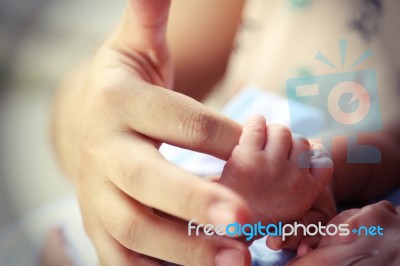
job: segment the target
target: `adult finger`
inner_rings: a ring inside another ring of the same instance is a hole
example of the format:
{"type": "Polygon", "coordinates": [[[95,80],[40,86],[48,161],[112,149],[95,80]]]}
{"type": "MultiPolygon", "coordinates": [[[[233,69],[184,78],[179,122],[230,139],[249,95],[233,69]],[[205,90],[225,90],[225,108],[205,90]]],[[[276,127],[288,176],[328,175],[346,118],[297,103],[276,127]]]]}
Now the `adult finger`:
{"type": "Polygon", "coordinates": [[[125,10],[123,18],[118,29],[112,36],[110,40],[111,43],[129,52],[128,50],[146,52],[150,50],[158,50],[159,45],[164,45],[166,29],[170,4],[171,0],[129,0],[125,10]]]}
{"type": "Polygon", "coordinates": [[[113,265],[128,266],[132,265],[145,266],[159,266],[163,265],[161,260],[155,259],[151,257],[130,250],[122,245],[107,232],[102,226],[99,222],[94,222],[97,218],[93,217],[89,228],[86,230],[95,248],[99,261],[100,265],[104,266],[113,265]]]}
{"type": "Polygon", "coordinates": [[[130,72],[135,71],[135,73],[140,74],[141,78],[153,84],[156,84],[167,88],[171,88],[173,83],[173,69],[165,37],[169,10],[170,4],[170,0],[128,0],[122,20],[119,26],[110,37],[105,44],[106,50],[112,52],[114,60],[117,60],[112,64],[106,64],[115,68],[116,63],[126,67],[130,72]]]}
{"type": "MultiPolygon", "coordinates": [[[[222,159],[228,159],[230,156],[234,147],[238,144],[242,129],[241,125],[222,115],[206,107],[193,99],[182,94],[153,85],[147,83],[139,80],[132,85],[132,79],[127,77],[116,84],[107,84],[107,87],[101,90],[100,96],[101,98],[98,102],[98,107],[103,109],[107,106],[112,106],[114,113],[116,108],[119,113],[115,116],[123,120],[123,123],[133,130],[151,138],[177,146],[188,149],[194,150],[212,155],[222,159]]],[[[117,123],[121,124],[119,120],[117,123]]]]}
{"type": "Polygon", "coordinates": [[[115,140],[105,143],[101,150],[113,151],[113,157],[107,152],[102,152],[98,150],[90,150],[92,161],[108,162],[101,166],[105,175],[121,190],[131,197],[145,205],[185,220],[190,220],[194,219],[200,223],[227,224],[235,222],[244,223],[248,220],[248,208],[244,201],[234,192],[219,184],[203,180],[165,160],[151,144],[143,142],[128,133],[115,136],[115,140]]]}
{"type": "Polygon", "coordinates": [[[191,231],[191,236],[188,232],[188,225],[174,222],[163,218],[153,213],[149,209],[133,199],[122,193],[115,187],[109,187],[103,191],[104,195],[98,195],[98,207],[97,211],[102,225],[112,237],[127,250],[154,257],[159,259],[184,265],[216,265],[218,261],[224,265],[247,265],[250,261],[248,251],[245,245],[233,239],[202,235],[196,236],[196,230],[191,231]],[[102,200],[107,196],[107,201],[102,200]],[[113,207],[118,205],[118,208],[113,207]]]}
{"type": "Polygon", "coordinates": [[[286,265],[293,266],[324,265],[328,266],[343,265],[352,265],[357,262],[361,261],[371,256],[371,255],[366,252],[358,247],[353,245],[332,245],[334,246],[319,247],[304,255],[306,256],[298,257],[286,265]]]}

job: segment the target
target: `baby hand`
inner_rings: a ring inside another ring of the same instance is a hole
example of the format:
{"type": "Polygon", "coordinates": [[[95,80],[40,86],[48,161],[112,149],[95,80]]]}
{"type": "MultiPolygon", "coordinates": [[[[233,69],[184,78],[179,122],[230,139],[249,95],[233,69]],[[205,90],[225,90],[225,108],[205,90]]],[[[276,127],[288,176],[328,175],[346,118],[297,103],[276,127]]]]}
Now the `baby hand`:
{"type": "Polygon", "coordinates": [[[303,240],[298,249],[298,258],[294,259],[290,265],[296,266],[305,265],[395,265],[399,265],[400,261],[399,253],[400,249],[398,244],[400,240],[400,216],[398,212],[390,202],[382,201],[375,204],[366,206],[361,209],[352,209],[341,213],[332,219],[328,224],[348,224],[349,230],[363,226],[369,228],[372,226],[376,228],[381,226],[380,235],[375,229],[375,235],[366,235],[364,231],[355,234],[350,231],[348,236],[344,236],[336,235],[332,236],[326,235],[319,239],[313,238],[314,239],[307,238],[303,240]]]}
{"type": "MultiPolygon", "coordinates": [[[[235,148],[224,169],[219,182],[237,192],[247,200],[251,210],[251,222],[276,223],[280,221],[284,223],[299,221],[305,218],[309,223],[326,216],[325,223],[336,213],[332,194],[327,188],[333,173],[333,164],[326,151],[318,144],[311,144],[307,139],[299,137],[293,137],[290,130],[280,125],[274,124],[267,125],[265,119],[261,116],[255,116],[248,120],[244,127],[239,143],[235,148]]],[[[276,248],[284,246],[273,238],[268,245],[276,248]]]]}

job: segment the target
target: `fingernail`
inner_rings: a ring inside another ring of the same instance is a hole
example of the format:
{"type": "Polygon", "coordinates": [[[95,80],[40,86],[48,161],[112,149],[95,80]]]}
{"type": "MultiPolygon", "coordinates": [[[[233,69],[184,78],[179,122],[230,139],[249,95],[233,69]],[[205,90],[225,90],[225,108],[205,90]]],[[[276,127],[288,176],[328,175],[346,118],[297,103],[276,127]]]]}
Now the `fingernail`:
{"type": "Polygon", "coordinates": [[[212,224],[216,225],[220,224],[227,225],[234,222],[236,217],[233,206],[231,204],[224,202],[218,202],[210,206],[208,213],[208,217],[210,220],[212,224]]]}
{"type": "Polygon", "coordinates": [[[219,252],[218,252],[215,258],[215,265],[218,266],[224,266],[229,265],[236,266],[240,266],[244,265],[244,257],[242,253],[238,250],[234,249],[225,249],[219,252]]]}

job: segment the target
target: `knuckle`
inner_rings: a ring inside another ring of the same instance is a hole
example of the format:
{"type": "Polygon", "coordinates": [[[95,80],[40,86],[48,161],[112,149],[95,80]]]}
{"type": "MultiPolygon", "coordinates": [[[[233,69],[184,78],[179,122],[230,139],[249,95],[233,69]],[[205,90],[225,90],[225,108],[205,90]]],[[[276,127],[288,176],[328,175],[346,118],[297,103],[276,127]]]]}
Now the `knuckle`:
{"type": "Polygon", "coordinates": [[[94,101],[91,102],[93,103],[98,102],[100,106],[106,104],[107,107],[110,103],[111,104],[119,103],[120,97],[124,86],[120,86],[118,81],[114,78],[108,78],[106,77],[96,81],[95,88],[97,89],[94,91],[93,96],[94,101]]]}
{"type": "Polygon", "coordinates": [[[254,123],[249,125],[248,126],[247,124],[245,128],[254,132],[261,133],[265,133],[265,126],[261,125],[263,124],[258,123],[254,123]]]}
{"type": "Polygon", "coordinates": [[[128,166],[124,167],[126,169],[121,169],[122,172],[121,177],[122,181],[130,191],[125,191],[135,199],[141,199],[144,192],[145,187],[144,183],[146,179],[145,175],[149,172],[149,168],[151,167],[149,160],[143,157],[137,157],[132,164],[132,161],[128,166]]]}
{"type": "MultiPolygon", "coordinates": [[[[126,85],[123,81],[125,79],[118,77],[115,73],[111,73],[117,76],[116,77],[105,77],[95,82],[92,86],[94,88],[89,98],[85,111],[90,115],[98,119],[95,121],[101,122],[105,120],[110,120],[116,122],[122,122],[121,115],[125,114],[126,110],[125,105],[126,107],[128,100],[130,106],[136,106],[136,102],[134,101],[138,97],[129,97],[133,93],[132,88],[137,88],[133,85],[129,91],[126,85]],[[121,114],[119,115],[113,115],[115,114],[121,114]]],[[[92,121],[87,121],[90,123],[92,121]]],[[[110,121],[106,122],[109,123],[110,121]]]]}
{"type": "Polygon", "coordinates": [[[291,142],[292,140],[292,134],[290,129],[289,128],[279,124],[274,124],[274,126],[273,128],[280,137],[284,142],[291,142]]]}
{"type": "Polygon", "coordinates": [[[394,206],[390,201],[386,200],[383,200],[379,202],[375,205],[377,205],[381,208],[385,210],[389,210],[395,213],[396,213],[395,207],[394,206]]]}
{"type": "Polygon", "coordinates": [[[301,146],[304,147],[305,150],[310,150],[311,148],[311,147],[310,143],[308,139],[304,137],[300,137],[302,138],[297,138],[296,141],[298,141],[301,146]]]}
{"type": "Polygon", "coordinates": [[[88,122],[83,121],[80,134],[78,137],[78,150],[81,156],[88,158],[100,158],[104,153],[104,149],[106,145],[107,147],[108,139],[109,135],[104,128],[104,124],[97,123],[96,119],[102,119],[100,116],[95,118],[90,118],[88,122]]]}
{"type": "Polygon", "coordinates": [[[141,236],[143,232],[141,231],[145,229],[143,228],[138,220],[133,218],[131,218],[123,224],[120,224],[118,227],[117,236],[119,236],[120,240],[123,244],[125,246],[131,250],[136,252],[140,252],[142,249],[142,240],[143,240],[141,236]]]}
{"type": "Polygon", "coordinates": [[[292,137],[291,132],[287,127],[282,126],[281,128],[280,126],[280,133],[282,137],[282,139],[286,142],[287,142],[291,141],[292,137]]]}
{"type": "Polygon", "coordinates": [[[192,112],[190,112],[183,115],[182,124],[182,128],[183,132],[185,132],[188,139],[194,146],[199,147],[209,144],[213,139],[216,135],[218,128],[218,122],[216,118],[210,113],[206,111],[199,110],[195,110],[192,112]]]}
{"type": "Polygon", "coordinates": [[[112,212],[107,211],[109,210],[105,210],[99,214],[102,223],[109,233],[119,242],[124,246],[133,251],[140,251],[142,245],[141,236],[145,228],[141,225],[140,220],[137,214],[131,212],[128,216],[124,214],[119,217],[115,217],[112,212]]]}
{"type": "Polygon", "coordinates": [[[376,212],[380,207],[378,204],[371,204],[373,205],[368,205],[363,207],[362,210],[365,213],[372,213],[372,214],[376,212]]]}
{"type": "Polygon", "coordinates": [[[349,218],[345,223],[348,224],[350,228],[358,228],[363,225],[360,219],[360,217],[365,216],[365,214],[360,214],[362,213],[358,214],[357,214],[349,218]]]}

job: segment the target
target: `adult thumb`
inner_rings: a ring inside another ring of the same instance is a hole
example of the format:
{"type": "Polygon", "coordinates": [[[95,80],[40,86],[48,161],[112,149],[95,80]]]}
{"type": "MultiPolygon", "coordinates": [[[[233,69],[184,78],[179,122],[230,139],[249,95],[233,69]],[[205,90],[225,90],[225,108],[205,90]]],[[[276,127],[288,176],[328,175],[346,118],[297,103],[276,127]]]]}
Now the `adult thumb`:
{"type": "Polygon", "coordinates": [[[128,2],[121,23],[111,38],[111,43],[117,47],[125,51],[147,52],[164,50],[165,44],[165,37],[169,11],[171,0],[128,0],[128,2]]]}

